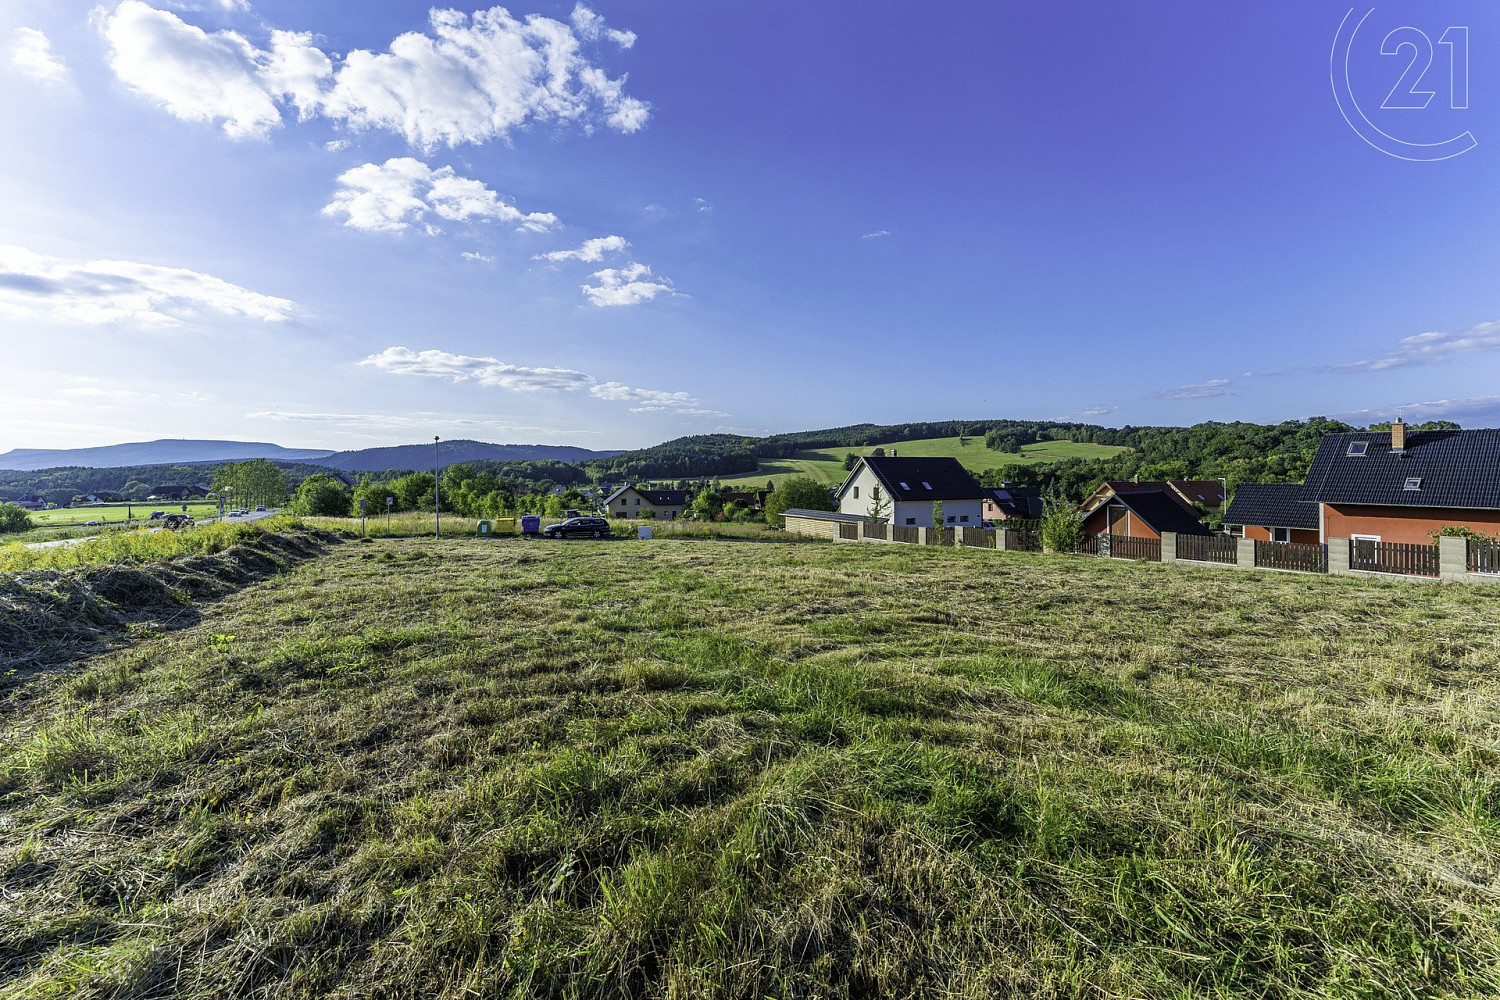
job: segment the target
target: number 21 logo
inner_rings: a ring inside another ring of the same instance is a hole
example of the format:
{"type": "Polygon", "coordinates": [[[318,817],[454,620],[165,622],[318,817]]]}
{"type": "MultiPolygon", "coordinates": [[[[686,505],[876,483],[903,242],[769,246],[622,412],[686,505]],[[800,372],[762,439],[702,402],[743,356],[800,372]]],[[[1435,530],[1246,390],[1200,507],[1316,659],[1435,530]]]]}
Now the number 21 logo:
{"type": "MultiPolygon", "coordinates": [[[[1338,107],[1351,128],[1369,144],[1393,157],[1416,161],[1435,161],[1453,158],[1475,148],[1478,143],[1470,131],[1439,142],[1411,142],[1394,136],[1378,127],[1359,105],[1351,80],[1350,65],[1358,32],[1374,12],[1373,8],[1356,21],[1353,8],[1346,15],[1337,33],[1330,59],[1330,79],[1338,107]]],[[[1382,56],[1398,58],[1406,54],[1408,63],[1379,107],[1384,111],[1427,110],[1438,92],[1422,88],[1435,61],[1436,50],[1428,34],[1410,25],[1391,30],[1383,39],[1379,51],[1382,56]]],[[[1454,25],[1445,30],[1438,42],[1446,51],[1448,71],[1448,106],[1455,111],[1469,108],[1469,28],[1454,25]]]]}

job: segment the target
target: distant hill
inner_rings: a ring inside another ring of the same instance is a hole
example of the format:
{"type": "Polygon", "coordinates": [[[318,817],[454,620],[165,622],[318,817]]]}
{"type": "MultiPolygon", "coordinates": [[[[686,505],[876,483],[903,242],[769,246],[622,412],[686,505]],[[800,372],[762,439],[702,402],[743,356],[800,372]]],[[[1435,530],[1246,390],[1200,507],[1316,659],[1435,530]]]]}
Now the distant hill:
{"type": "MultiPolygon", "coordinates": [[[[538,461],[583,462],[608,458],[621,453],[617,451],[596,451],[572,446],[493,444],[469,440],[441,441],[439,461],[445,466],[463,462],[490,461],[538,461]]],[[[320,459],[320,464],[348,472],[376,472],[401,469],[431,471],[434,464],[433,444],[427,443],[339,452],[320,459]]]]}
{"type": "Polygon", "coordinates": [[[196,464],[261,458],[290,462],[322,460],[333,454],[330,450],[290,449],[268,443],[207,440],[163,439],[154,441],[75,449],[16,449],[0,455],[0,469],[26,471],[67,467],[110,468],[133,466],[196,464]]]}

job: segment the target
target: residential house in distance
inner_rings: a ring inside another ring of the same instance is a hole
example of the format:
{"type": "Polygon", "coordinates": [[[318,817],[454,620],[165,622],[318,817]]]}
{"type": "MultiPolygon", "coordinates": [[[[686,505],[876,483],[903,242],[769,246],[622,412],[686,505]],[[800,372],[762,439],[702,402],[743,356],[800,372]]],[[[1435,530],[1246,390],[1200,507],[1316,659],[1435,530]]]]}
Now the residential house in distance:
{"type": "Polygon", "coordinates": [[[879,486],[882,498],[890,502],[886,515],[891,524],[933,528],[933,502],[942,501],[946,526],[979,525],[983,518],[984,501],[989,494],[956,459],[949,457],[920,457],[868,456],[860,459],[834,494],[839,514],[867,517],[870,512],[874,488],[879,486]]]}
{"type": "MultiPolygon", "coordinates": [[[[1335,538],[1431,545],[1431,534],[1447,526],[1463,526],[1490,534],[1500,531],[1500,429],[1411,431],[1400,419],[1387,431],[1329,434],[1324,437],[1296,501],[1300,508],[1316,511],[1317,541],[1335,538]]],[[[1237,508],[1235,524],[1243,519],[1248,531],[1265,517],[1237,508]]],[[[1241,493],[1255,484],[1241,485],[1241,493]]]]}
{"type": "Polygon", "coordinates": [[[987,489],[983,509],[983,518],[994,521],[1040,519],[1043,515],[1043,500],[1040,488],[1015,486],[1004,482],[1000,488],[987,489]]]}
{"type": "Polygon", "coordinates": [[[1302,501],[1303,485],[1296,483],[1245,483],[1238,488],[1224,515],[1224,524],[1244,529],[1235,533],[1254,540],[1314,544],[1320,541],[1320,512],[1318,504],[1302,501]]]}
{"type": "Polygon", "coordinates": [[[200,485],[164,485],[153,488],[151,495],[148,499],[167,500],[180,500],[205,497],[209,491],[208,487],[200,485]]]}
{"type": "Polygon", "coordinates": [[[27,510],[42,510],[46,508],[46,503],[40,496],[33,494],[29,494],[11,501],[14,505],[27,510]]]}
{"type": "Polygon", "coordinates": [[[723,494],[723,500],[726,505],[737,502],[748,509],[757,511],[763,509],[764,503],[769,494],[766,490],[747,492],[727,492],[723,494]]]}
{"type": "Polygon", "coordinates": [[[613,518],[631,518],[676,520],[686,509],[690,500],[687,490],[638,490],[635,486],[625,485],[614,491],[605,502],[606,515],[613,518]]]}
{"type": "Polygon", "coordinates": [[[1201,513],[1188,498],[1202,496],[1212,500],[1216,496],[1215,507],[1223,501],[1222,484],[1214,482],[1217,492],[1195,490],[1185,491],[1172,482],[1106,481],[1078,509],[1088,536],[1110,534],[1117,537],[1159,539],[1164,531],[1182,534],[1207,535],[1212,534],[1201,522],[1201,513]]]}

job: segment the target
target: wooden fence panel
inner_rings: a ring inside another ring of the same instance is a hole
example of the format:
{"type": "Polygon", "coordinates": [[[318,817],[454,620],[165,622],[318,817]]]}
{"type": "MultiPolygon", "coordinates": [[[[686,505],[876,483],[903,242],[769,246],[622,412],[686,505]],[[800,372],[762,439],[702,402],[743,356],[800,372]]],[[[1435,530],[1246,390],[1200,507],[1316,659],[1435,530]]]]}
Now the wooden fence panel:
{"type": "Polygon", "coordinates": [[[1025,529],[1019,530],[1004,529],[1008,532],[1006,540],[1006,550],[1011,551],[1042,552],[1042,547],[1041,531],[1025,529]]]}
{"type": "Polygon", "coordinates": [[[963,544],[968,547],[991,548],[996,548],[996,532],[990,529],[970,527],[961,528],[963,544]]]}
{"type": "Polygon", "coordinates": [[[956,529],[948,528],[932,528],[927,531],[927,545],[952,547],[955,542],[954,535],[956,529]]]}
{"type": "Polygon", "coordinates": [[[1229,536],[1214,536],[1179,534],[1177,538],[1176,559],[1231,565],[1237,563],[1237,538],[1229,536]]]}
{"type": "Polygon", "coordinates": [[[887,530],[889,526],[884,523],[871,523],[867,521],[862,525],[863,537],[884,540],[888,539],[887,530]]]}
{"type": "Polygon", "coordinates": [[[1161,553],[1160,539],[1138,538],[1111,535],[1109,543],[1110,554],[1113,558],[1152,561],[1159,562],[1161,553]]]}
{"type": "Polygon", "coordinates": [[[919,539],[919,528],[915,526],[901,525],[893,525],[891,528],[891,536],[893,541],[914,544],[918,543],[919,539]]]}
{"type": "Polygon", "coordinates": [[[1100,543],[1100,536],[1096,535],[1088,535],[1080,542],[1079,549],[1079,554],[1088,555],[1099,555],[1100,543]]]}
{"type": "Polygon", "coordinates": [[[1261,568],[1317,573],[1327,573],[1327,550],[1325,545],[1318,544],[1287,543],[1256,540],[1255,545],[1254,565],[1261,568]]]}
{"type": "Polygon", "coordinates": [[[1473,573],[1500,574],[1500,542],[1469,538],[1467,542],[1467,571],[1473,573]]]}
{"type": "Polygon", "coordinates": [[[855,522],[839,522],[839,538],[843,540],[858,540],[859,536],[859,524],[855,522]]]}
{"type": "Polygon", "coordinates": [[[1362,539],[1350,539],[1350,569],[1355,570],[1429,577],[1437,577],[1439,573],[1439,546],[1377,541],[1362,539]]]}

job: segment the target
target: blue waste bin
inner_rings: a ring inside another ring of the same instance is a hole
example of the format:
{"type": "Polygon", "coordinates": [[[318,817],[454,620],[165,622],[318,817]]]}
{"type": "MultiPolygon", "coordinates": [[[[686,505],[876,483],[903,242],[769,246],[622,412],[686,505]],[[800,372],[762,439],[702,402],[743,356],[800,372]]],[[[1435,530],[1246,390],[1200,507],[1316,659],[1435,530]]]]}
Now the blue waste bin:
{"type": "Polygon", "coordinates": [[[521,518],[522,533],[530,535],[540,533],[541,527],[541,517],[533,515],[526,515],[521,518]]]}

